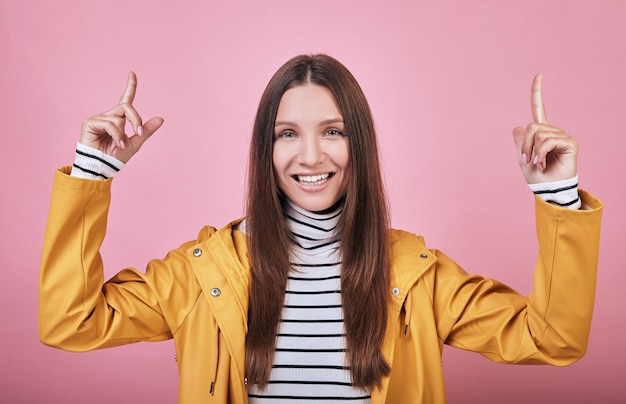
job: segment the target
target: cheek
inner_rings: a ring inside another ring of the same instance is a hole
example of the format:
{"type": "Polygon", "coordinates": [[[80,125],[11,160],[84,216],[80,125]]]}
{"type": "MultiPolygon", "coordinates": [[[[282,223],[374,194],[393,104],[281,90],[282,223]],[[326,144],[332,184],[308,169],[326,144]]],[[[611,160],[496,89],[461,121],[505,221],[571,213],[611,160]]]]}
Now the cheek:
{"type": "Polygon", "coordinates": [[[284,180],[283,176],[287,165],[287,159],[285,158],[285,154],[283,150],[279,147],[274,147],[272,155],[272,172],[277,185],[280,185],[284,180]]]}
{"type": "Polygon", "coordinates": [[[272,156],[272,164],[274,172],[276,172],[281,165],[281,160],[280,158],[281,154],[279,148],[275,147],[273,147],[272,156]]]}
{"type": "Polygon", "coordinates": [[[351,171],[351,165],[350,150],[348,142],[346,138],[346,142],[345,146],[342,151],[342,164],[346,171],[346,174],[349,175],[351,171]]]}

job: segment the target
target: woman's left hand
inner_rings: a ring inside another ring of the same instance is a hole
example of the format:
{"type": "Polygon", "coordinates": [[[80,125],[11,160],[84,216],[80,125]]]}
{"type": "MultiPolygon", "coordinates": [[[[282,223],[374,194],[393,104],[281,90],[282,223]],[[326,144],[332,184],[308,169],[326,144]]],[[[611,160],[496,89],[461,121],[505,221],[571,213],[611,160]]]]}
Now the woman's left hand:
{"type": "Polygon", "coordinates": [[[578,143],[561,128],[548,124],[542,96],[542,75],[538,74],[533,78],[531,94],[531,105],[533,121],[525,128],[518,127],[513,130],[513,136],[517,147],[519,164],[526,181],[530,184],[544,182],[549,182],[570,179],[577,175],[577,167],[578,143]]]}

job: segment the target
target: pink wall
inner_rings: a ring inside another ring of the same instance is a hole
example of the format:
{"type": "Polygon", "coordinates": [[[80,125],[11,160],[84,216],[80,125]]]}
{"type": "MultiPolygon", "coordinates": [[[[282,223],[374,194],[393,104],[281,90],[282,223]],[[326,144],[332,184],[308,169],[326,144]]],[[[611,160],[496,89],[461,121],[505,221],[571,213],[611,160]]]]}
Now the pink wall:
{"type": "Polygon", "coordinates": [[[158,114],[166,119],[165,125],[115,181],[109,233],[104,252],[109,276],[123,266],[141,266],[188,239],[205,223],[220,226],[241,214],[248,138],[259,95],[273,71],[292,55],[304,52],[328,52],[343,61],[360,80],[372,105],[380,137],[395,226],[424,234],[430,246],[442,249],[471,271],[495,277],[526,293],[530,292],[536,244],[534,237],[533,202],[517,167],[510,129],[530,121],[529,90],[532,74],[543,71],[546,107],[550,121],[568,129],[580,142],[580,184],[606,202],[596,308],[588,356],[568,368],[506,366],[494,364],[474,354],[448,349],[443,356],[450,402],[604,402],[626,401],[626,385],[623,370],[626,352],[621,346],[626,322],[624,253],[626,236],[624,169],[626,90],[626,2],[618,1],[371,1],[320,0],[313,2],[285,1],[102,1],[0,1],[0,120],[3,144],[0,150],[1,177],[0,254],[2,260],[0,358],[0,402],[101,403],[174,403],[178,392],[173,343],[143,344],[84,354],[72,354],[45,347],[38,342],[36,316],[38,263],[54,168],[71,162],[82,119],[105,110],[117,103],[130,68],[137,72],[140,84],[136,105],[145,118],[158,114]],[[507,267],[489,265],[506,259],[507,267]]]}

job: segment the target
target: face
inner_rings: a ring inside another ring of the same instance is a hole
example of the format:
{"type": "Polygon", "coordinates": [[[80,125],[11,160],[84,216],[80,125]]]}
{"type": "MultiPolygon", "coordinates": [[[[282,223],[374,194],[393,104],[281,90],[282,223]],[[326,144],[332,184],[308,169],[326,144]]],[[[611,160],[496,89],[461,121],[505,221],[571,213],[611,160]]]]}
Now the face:
{"type": "Polygon", "coordinates": [[[306,84],[291,88],[284,93],[279,104],[274,129],[273,162],[275,176],[279,187],[292,202],[307,211],[321,211],[329,208],[346,193],[351,173],[348,138],[344,135],[344,122],[333,95],[327,88],[312,84],[306,84]]]}

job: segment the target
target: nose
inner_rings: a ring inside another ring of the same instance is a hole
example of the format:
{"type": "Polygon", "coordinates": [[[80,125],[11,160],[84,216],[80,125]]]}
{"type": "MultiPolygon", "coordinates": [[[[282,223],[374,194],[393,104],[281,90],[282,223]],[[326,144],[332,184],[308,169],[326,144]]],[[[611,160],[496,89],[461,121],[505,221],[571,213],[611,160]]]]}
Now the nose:
{"type": "Polygon", "coordinates": [[[321,140],[316,136],[303,136],[303,141],[301,142],[301,146],[299,156],[299,162],[304,165],[309,166],[314,166],[322,163],[324,159],[324,153],[322,149],[321,140]]]}

